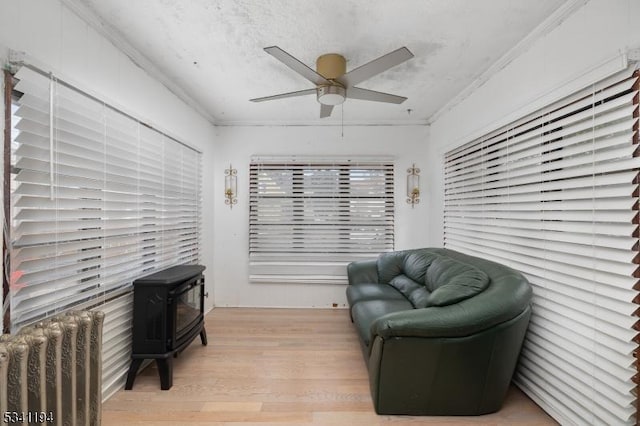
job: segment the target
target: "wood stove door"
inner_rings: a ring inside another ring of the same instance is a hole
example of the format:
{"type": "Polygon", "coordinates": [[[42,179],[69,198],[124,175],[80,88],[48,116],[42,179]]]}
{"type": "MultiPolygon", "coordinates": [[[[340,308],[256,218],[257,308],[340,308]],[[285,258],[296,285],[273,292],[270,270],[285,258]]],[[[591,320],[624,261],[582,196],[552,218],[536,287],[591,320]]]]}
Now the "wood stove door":
{"type": "Polygon", "coordinates": [[[190,331],[203,319],[202,304],[204,285],[204,278],[200,276],[185,283],[172,292],[170,296],[173,300],[173,304],[175,309],[175,314],[174,318],[175,322],[175,346],[179,346],[184,338],[191,334],[190,331]]]}

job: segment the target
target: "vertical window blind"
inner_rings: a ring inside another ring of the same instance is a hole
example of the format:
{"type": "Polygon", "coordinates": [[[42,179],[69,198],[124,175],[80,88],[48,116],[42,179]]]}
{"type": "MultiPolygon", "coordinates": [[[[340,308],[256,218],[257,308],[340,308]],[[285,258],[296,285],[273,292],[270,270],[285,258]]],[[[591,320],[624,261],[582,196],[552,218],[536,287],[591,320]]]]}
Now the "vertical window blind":
{"type": "Polygon", "coordinates": [[[201,195],[201,169],[199,153],[77,89],[23,65],[16,74],[15,94],[18,99],[14,119],[15,138],[12,142],[11,244],[10,251],[10,314],[12,330],[80,303],[99,298],[105,300],[115,291],[131,285],[133,280],[154,270],[181,263],[197,263],[199,254],[201,195]]]}
{"type": "Polygon", "coordinates": [[[634,377],[638,372],[633,354],[637,350],[638,244],[638,112],[638,71],[626,70],[541,110],[447,153],[445,157],[445,247],[500,261],[525,273],[534,287],[533,314],[515,378],[520,387],[562,423],[589,424],[635,424],[636,384],[634,377]]]}
{"type": "Polygon", "coordinates": [[[362,158],[343,158],[255,157],[250,160],[250,205],[249,238],[250,282],[346,283],[346,263],[358,259],[371,257],[394,248],[394,170],[393,159],[388,157],[362,158]]]}

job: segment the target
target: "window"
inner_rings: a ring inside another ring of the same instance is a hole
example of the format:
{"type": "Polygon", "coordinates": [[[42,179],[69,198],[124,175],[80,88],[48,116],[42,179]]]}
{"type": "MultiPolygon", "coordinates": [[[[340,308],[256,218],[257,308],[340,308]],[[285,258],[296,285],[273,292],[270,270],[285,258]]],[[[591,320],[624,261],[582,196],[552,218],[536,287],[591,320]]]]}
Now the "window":
{"type": "Polygon", "coordinates": [[[448,153],[445,159],[445,247],[503,262],[525,273],[534,287],[533,313],[515,380],[529,395],[563,423],[592,424],[635,424],[635,352],[638,348],[635,325],[637,321],[638,201],[638,73],[627,70],[448,153]]]}
{"type": "Polygon", "coordinates": [[[24,65],[15,76],[12,154],[11,210],[9,262],[10,266],[10,316],[12,329],[89,301],[104,301],[129,289],[133,280],[154,270],[181,263],[197,263],[199,256],[200,222],[200,153],[75,88],[24,65]]]}
{"type": "Polygon", "coordinates": [[[376,257],[380,252],[394,250],[394,197],[393,162],[391,158],[295,158],[253,157],[250,166],[250,206],[249,237],[250,281],[258,282],[346,283],[346,263],[358,259],[376,257]]]}

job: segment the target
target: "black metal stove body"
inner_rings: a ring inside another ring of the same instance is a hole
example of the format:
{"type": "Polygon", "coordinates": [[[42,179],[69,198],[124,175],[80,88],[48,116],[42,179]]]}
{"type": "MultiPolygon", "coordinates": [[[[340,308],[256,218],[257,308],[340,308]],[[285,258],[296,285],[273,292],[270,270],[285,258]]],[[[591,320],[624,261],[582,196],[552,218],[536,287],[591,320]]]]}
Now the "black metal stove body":
{"type": "Polygon", "coordinates": [[[169,390],[172,385],[172,359],[199,335],[204,346],[208,343],[204,326],[204,265],[179,265],[152,274],[134,281],[133,332],[132,360],[125,389],[131,390],[136,374],[142,362],[146,359],[155,359],[158,367],[162,390],[169,390]]]}

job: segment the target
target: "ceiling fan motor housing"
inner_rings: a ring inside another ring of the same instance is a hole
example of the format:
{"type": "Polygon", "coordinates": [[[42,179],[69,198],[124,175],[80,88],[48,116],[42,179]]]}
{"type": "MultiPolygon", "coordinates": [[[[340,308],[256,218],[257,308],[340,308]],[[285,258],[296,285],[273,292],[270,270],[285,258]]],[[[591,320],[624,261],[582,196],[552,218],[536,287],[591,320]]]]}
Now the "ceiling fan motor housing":
{"type": "Polygon", "coordinates": [[[334,80],[343,76],[346,72],[346,61],[343,56],[335,53],[320,55],[316,61],[316,72],[328,80],[334,80]]]}
{"type": "Polygon", "coordinates": [[[344,87],[335,81],[346,73],[346,60],[342,55],[332,53],[319,56],[316,61],[316,72],[334,84],[328,85],[319,85],[317,88],[317,99],[321,104],[328,105],[338,105],[344,102],[346,95],[346,91],[344,87]]]}

